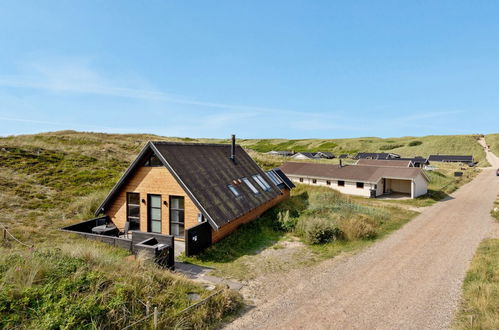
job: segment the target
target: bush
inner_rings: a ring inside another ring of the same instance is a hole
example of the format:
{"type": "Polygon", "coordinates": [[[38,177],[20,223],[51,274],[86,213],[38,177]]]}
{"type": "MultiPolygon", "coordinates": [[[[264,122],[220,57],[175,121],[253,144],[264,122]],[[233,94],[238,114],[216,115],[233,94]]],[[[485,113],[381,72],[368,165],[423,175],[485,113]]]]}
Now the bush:
{"type": "Polygon", "coordinates": [[[374,220],[364,215],[358,215],[360,216],[342,219],[339,223],[339,228],[343,234],[343,238],[349,241],[360,239],[371,239],[376,237],[377,233],[377,229],[376,228],[380,225],[374,220]]]}
{"type": "Polygon", "coordinates": [[[312,244],[322,244],[327,243],[333,240],[339,239],[342,235],[340,230],[337,225],[336,222],[330,219],[313,217],[301,217],[296,226],[297,234],[303,238],[307,243],[312,244]]]}
{"type": "Polygon", "coordinates": [[[405,145],[403,144],[386,144],[388,145],[383,145],[378,149],[383,150],[390,150],[402,147],[405,145]]]}
{"type": "Polygon", "coordinates": [[[416,140],[414,141],[412,141],[407,145],[412,146],[417,146],[422,144],[424,142],[416,140]]]}
{"type": "Polygon", "coordinates": [[[277,219],[278,229],[281,230],[288,232],[292,231],[295,229],[298,219],[299,218],[290,217],[290,213],[289,210],[285,210],[287,211],[280,211],[277,216],[277,219]]]}

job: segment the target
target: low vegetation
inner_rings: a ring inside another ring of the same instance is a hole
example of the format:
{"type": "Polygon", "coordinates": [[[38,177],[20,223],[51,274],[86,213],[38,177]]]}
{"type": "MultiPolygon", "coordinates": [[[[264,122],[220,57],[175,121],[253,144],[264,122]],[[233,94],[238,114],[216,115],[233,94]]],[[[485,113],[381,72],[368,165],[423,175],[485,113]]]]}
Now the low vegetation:
{"type": "MultiPolygon", "coordinates": [[[[482,241],[472,261],[463,284],[463,292],[460,306],[454,321],[454,329],[499,329],[499,238],[491,238],[482,241]]],[[[491,214],[499,223],[499,195],[497,199],[494,203],[491,214]]]]}
{"type": "Polygon", "coordinates": [[[356,200],[328,188],[299,185],[292,193],[291,198],[265,213],[260,219],[240,227],[236,232],[196,257],[184,258],[188,262],[217,268],[217,274],[238,279],[249,279],[263,273],[287,270],[293,267],[300,267],[345,252],[356,250],[369,244],[390,232],[399,228],[417,213],[386,204],[380,201],[364,199],[356,200]],[[302,249],[297,249],[290,255],[281,254],[270,262],[268,255],[260,256],[265,248],[282,248],[289,242],[301,242],[302,249]]]}
{"type": "Polygon", "coordinates": [[[463,284],[463,295],[460,307],[454,322],[454,328],[459,329],[498,329],[499,327],[499,239],[486,239],[480,245],[472,261],[463,284]]]}
{"type": "Polygon", "coordinates": [[[486,135],[485,138],[486,143],[490,146],[491,150],[494,154],[499,155],[499,134],[488,134],[490,135],[486,135]]]}
{"type": "MultiPolygon", "coordinates": [[[[482,148],[477,142],[479,135],[448,135],[444,136],[428,136],[416,138],[412,137],[390,138],[386,139],[371,137],[344,139],[304,139],[296,140],[274,139],[263,139],[265,140],[252,139],[240,140],[239,143],[245,147],[260,152],[267,152],[272,150],[307,151],[330,151],[337,155],[345,153],[348,154],[354,154],[358,152],[391,152],[399,154],[404,157],[408,157],[421,156],[426,157],[432,154],[444,154],[473,155],[479,166],[484,166],[488,164],[485,158],[485,153],[482,148]]],[[[499,135],[487,135],[487,141],[491,140],[490,144],[495,143],[499,154],[499,135]]]]}

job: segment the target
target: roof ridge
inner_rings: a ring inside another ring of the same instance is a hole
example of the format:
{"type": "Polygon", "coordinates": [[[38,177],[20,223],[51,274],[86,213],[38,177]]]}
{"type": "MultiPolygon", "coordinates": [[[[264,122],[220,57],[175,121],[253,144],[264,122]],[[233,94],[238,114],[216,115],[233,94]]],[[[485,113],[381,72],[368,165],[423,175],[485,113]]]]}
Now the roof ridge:
{"type": "MultiPolygon", "coordinates": [[[[213,143],[193,142],[185,142],[165,141],[147,141],[149,142],[156,145],[156,144],[171,145],[186,145],[205,146],[225,146],[223,147],[231,146],[231,144],[227,143],[213,143]]],[[[236,146],[241,146],[238,144],[236,144],[236,146]]]]}

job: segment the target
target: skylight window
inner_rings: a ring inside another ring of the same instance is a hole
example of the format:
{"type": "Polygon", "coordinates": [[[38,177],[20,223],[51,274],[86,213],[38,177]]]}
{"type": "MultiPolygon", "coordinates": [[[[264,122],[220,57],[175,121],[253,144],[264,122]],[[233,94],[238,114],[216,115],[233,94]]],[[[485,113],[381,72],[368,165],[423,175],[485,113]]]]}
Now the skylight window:
{"type": "Polygon", "coordinates": [[[278,185],[282,183],[283,183],[281,179],[277,176],[277,174],[272,171],[270,171],[266,172],[267,175],[271,180],[274,184],[278,185]]]}
{"type": "Polygon", "coordinates": [[[242,178],[242,180],[250,189],[254,194],[258,194],[259,192],[256,188],[250,181],[248,178],[242,178]]]}
{"type": "Polygon", "coordinates": [[[270,190],[271,186],[262,178],[260,174],[258,174],[251,177],[258,183],[258,184],[264,191],[270,190]]]}
{"type": "Polygon", "coordinates": [[[228,185],[229,190],[233,193],[235,197],[239,197],[240,195],[239,191],[237,190],[235,186],[231,185],[228,185]]]}

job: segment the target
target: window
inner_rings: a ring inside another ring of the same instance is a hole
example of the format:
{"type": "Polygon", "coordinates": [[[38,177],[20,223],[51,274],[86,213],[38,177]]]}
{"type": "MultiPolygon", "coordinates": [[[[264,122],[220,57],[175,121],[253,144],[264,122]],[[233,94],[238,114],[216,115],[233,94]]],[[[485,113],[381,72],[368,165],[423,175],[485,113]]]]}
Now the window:
{"type": "Polygon", "coordinates": [[[236,188],[236,187],[232,185],[228,185],[228,187],[232,193],[233,193],[235,197],[239,197],[240,195],[240,194],[236,188]]]}
{"type": "Polygon", "coordinates": [[[362,182],[357,182],[356,184],[357,188],[364,188],[364,183],[362,182]]]}
{"type": "Polygon", "coordinates": [[[161,233],[161,226],[162,228],[161,221],[162,217],[161,216],[161,195],[155,195],[149,194],[148,197],[148,232],[161,233]]]}
{"type": "Polygon", "coordinates": [[[184,197],[180,196],[170,196],[170,234],[179,237],[184,237],[184,197]]]}
{"type": "Polygon", "coordinates": [[[144,166],[151,167],[158,167],[163,165],[159,159],[155,154],[152,154],[152,155],[148,157],[144,165],[144,166]]]}
{"type": "Polygon", "coordinates": [[[278,176],[277,174],[272,171],[270,171],[266,172],[267,175],[275,185],[278,185],[282,183],[282,181],[278,176]]]}
{"type": "Polygon", "coordinates": [[[343,181],[339,180],[338,182],[338,186],[344,187],[345,185],[345,181],[343,181]]]}
{"type": "Polygon", "coordinates": [[[326,183],[327,185],[331,185],[331,181],[329,180],[327,180],[326,183]]]}
{"type": "Polygon", "coordinates": [[[255,187],[250,181],[248,178],[244,178],[242,179],[245,183],[250,189],[254,194],[258,194],[259,192],[255,187]]]}
{"type": "Polygon", "coordinates": [[[252,176],[252,177],[262,189],[266,191],[271,189],[271,186],[262,178],[260,174],[259,174],[252,176]]]}
{"type": "Polygon", "coordinates": [[[316,178],[315,180],[314,178],[312,181],[313,184],[316,184],[317,182],[316,178]]]}
{"type": "Polygon", "coordinates": [[[299,178],[299,182],[303,182],[303,178],[299,178]]]}
{"type": "Polygon", "coordinates": [[[140,227],[140,194],[138,193],[127,193],[127,220],[130,224],[130,229],[139,229],[140,227]]]}

